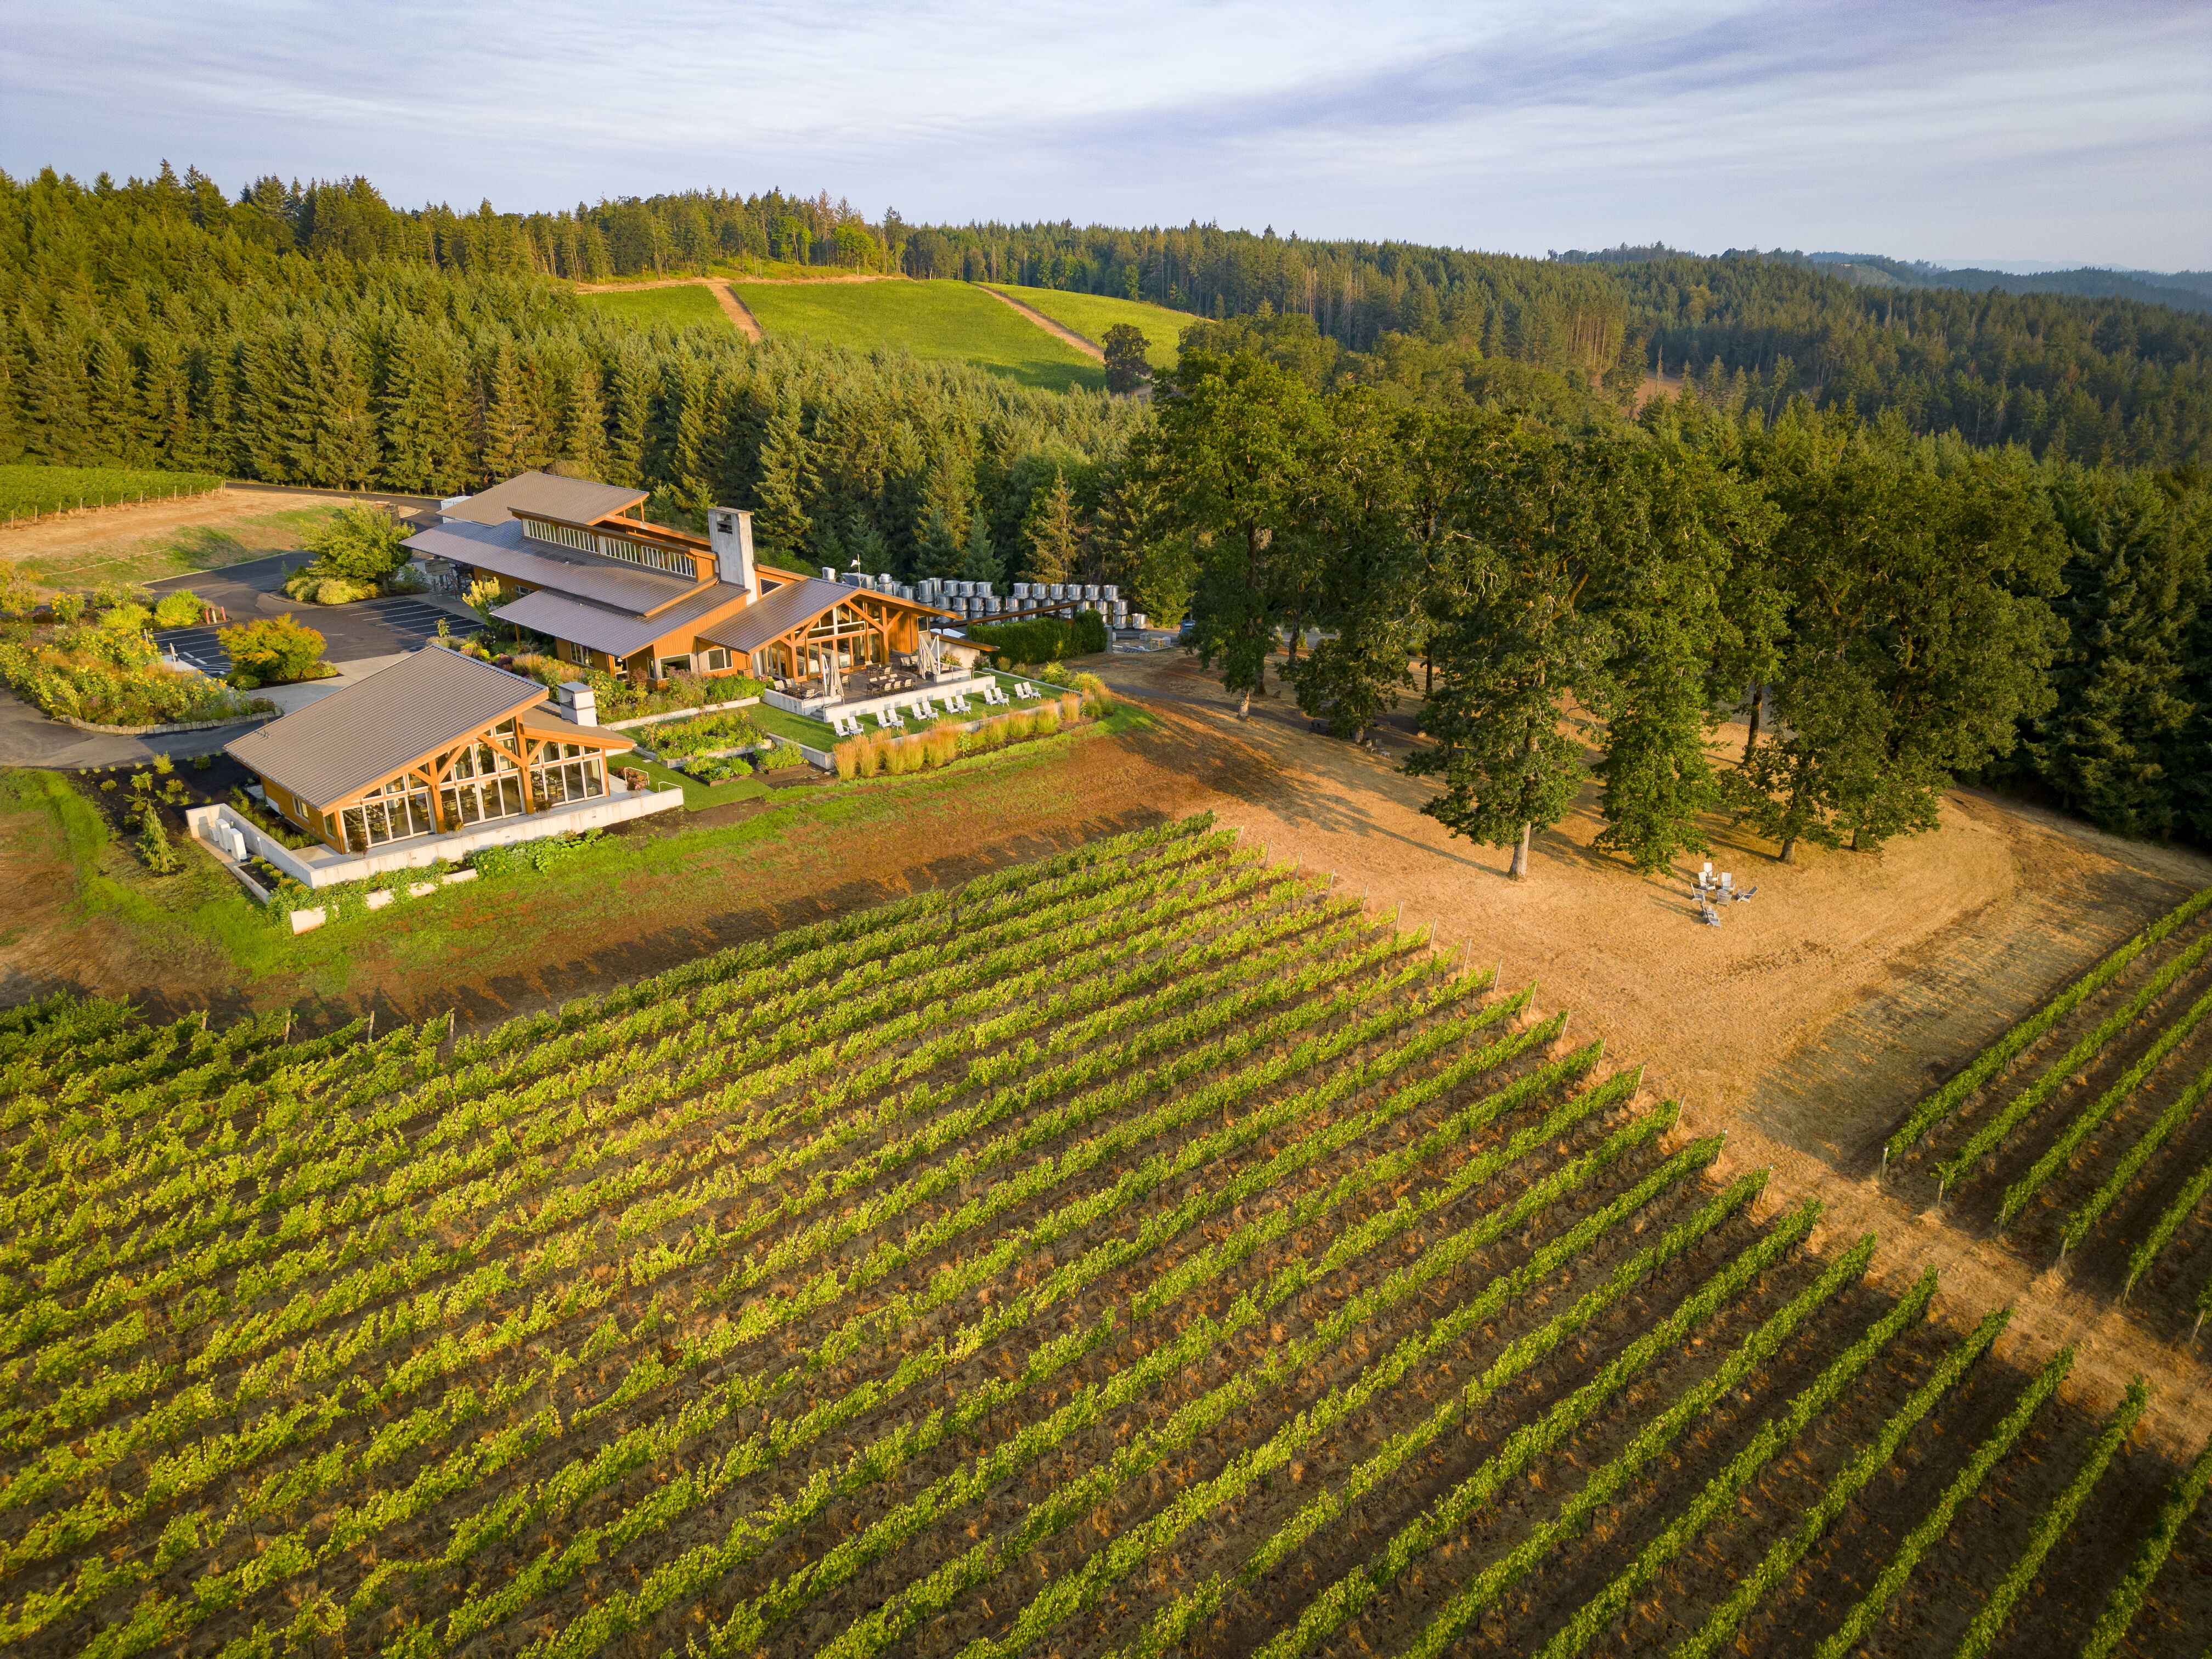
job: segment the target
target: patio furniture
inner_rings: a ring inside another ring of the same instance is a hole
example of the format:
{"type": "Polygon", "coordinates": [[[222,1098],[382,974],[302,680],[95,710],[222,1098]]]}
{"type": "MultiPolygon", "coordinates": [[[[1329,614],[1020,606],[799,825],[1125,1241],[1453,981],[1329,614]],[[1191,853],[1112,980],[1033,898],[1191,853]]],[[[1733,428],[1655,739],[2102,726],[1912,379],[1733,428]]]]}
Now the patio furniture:
{"type": "Polygon", "coordinates": [[[1027,682],[1018,682],[1014,688],[1014,696],[1018,698],[1025,700],[1036,698],[1041,695],[1033,685],[1027,682]]]}
{"type": "Polygon", "coordinates": [[[879,729],[886,730],[903,726],[904,721],[896,708],[888,708],[876,712],[879,729]]]}

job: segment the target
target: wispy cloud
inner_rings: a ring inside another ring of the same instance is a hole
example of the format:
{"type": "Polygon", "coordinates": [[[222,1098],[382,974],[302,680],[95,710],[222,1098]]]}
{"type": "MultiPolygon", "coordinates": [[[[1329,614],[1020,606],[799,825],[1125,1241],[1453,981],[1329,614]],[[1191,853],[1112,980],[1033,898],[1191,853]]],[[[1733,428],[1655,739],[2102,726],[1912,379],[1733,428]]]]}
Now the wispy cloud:
{"type": "Polygon", "coordinates": [[[1701,248],[1778,245],[2179,266],[2212,261],[2212,10],[2161,0],[2097,4],[1725,0],[1358,6],[1328,0],[1037,8],[1010,3],[606,6],[602,0],[336,6],[211,0],[191,9],[79,0],[66,10],[0,0],[0,166],[125,173],[192,161],[233,187],[250,176],[368,174],[396,198],[532,208],[685,186],[829,188],[877,211],[894,202],[911,218],[1034,217],[1227,223],[1531,251],[1653,237],[1701,248]]]}

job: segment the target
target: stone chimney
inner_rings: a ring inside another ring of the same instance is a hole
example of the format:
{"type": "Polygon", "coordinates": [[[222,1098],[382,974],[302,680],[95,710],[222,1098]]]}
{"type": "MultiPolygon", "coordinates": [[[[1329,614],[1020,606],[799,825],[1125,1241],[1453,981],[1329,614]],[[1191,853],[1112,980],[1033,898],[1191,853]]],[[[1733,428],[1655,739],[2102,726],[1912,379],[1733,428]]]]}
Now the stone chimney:
{"type": "Polygon", "coordinates": [[[760,596],[755,562],[750,511],[720,507],[711,507],[708,515],[709,544],[715,556],[720,580],[744,587],[753,599],[760,596]]]}

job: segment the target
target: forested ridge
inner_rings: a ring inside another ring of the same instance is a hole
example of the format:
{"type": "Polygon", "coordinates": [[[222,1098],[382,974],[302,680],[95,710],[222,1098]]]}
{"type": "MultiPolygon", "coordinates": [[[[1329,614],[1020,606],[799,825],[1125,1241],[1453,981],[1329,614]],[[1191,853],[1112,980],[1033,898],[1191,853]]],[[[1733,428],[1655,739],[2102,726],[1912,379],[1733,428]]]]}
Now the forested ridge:
{"type": "Polygon", "coordinates": [[[1227,232],[915,227],[817,198],[689,195],[528,216],[392,209],[367,182],[222,189],[166,167],[150,180],[0,179],[0,459],[169,467],[264,480],[447,495],[536,465],[640,484],[670,522],[720,501],[751,506],[771,557],[921,574],[1117,580],[1158,619],[1196,611],[1208,658],[1262,690],[1267,643],[1302,625],[1334,635],[1298,662],[1297,695],[1350,736],[1401,690],[1421,692],[1457,828],[1516,842],[1579,787],[1584,760],[1546,720],[1583,721],[1606,793],[1609,845],[1645,863],[1696,844],[1698,814],[1726,805],[1777,837],[1865,846],[1926,825],[1951,775],[2039,779],[2060,801],[2127,834],[2212,834],[2212,609],[2208,609],[2204,319],[2124,301],[1860,289],[1786,259],[1672,256],[1594,264],[1227,232]],[[975,369],[611,319],[576,296],[568,279],[700,268],[739,256],[1132,293],[1206,311],[1155,401],[1028,390],[975,369]],[[1765,727],[1738,769],[1710,765],[1703,735],[1757,686],[1765,727]],[[1690,386],[1631,413],[1646,369],[1662,364],[1690,386]]]}

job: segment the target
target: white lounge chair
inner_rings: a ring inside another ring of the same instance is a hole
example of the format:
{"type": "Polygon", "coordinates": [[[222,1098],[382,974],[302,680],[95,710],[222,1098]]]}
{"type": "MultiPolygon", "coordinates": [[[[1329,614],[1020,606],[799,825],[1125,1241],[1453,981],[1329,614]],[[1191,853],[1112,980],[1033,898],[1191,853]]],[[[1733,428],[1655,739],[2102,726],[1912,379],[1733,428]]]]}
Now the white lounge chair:
{"type": "Polygon", "coordinates": [[[885,708],[877,711],[876,715],[879,730],[889,730],[903,724],[895,708],[885,708]]]}
{"type": "Polygon", "coordinates": [[[1017,698],[1026,700],[1037,698],[1041,695],[1032,684],[1027,682],[1020,682],[1014,687],[1014,694],[1017,698]]]}

